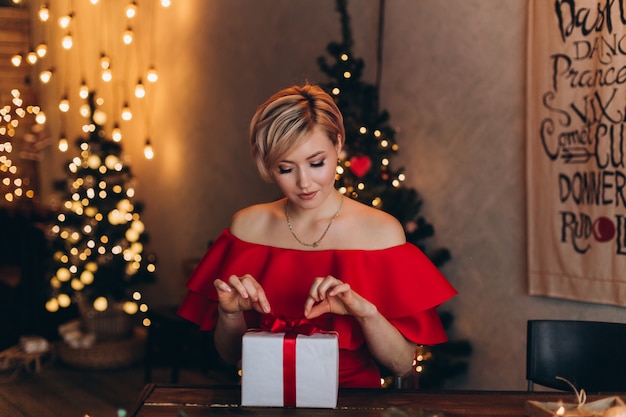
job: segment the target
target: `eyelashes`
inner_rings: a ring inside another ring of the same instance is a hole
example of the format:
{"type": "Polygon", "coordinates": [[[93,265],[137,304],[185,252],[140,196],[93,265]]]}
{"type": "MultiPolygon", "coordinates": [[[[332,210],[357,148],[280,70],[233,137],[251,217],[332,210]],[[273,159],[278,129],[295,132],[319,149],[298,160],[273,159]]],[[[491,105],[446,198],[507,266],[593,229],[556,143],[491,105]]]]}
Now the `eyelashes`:
{"type": "MultiPolygon", "coordinates": [[[[310,167],[315,168],[320,168],[325,166],[326,162],[326,160],[325,159],[318,162],[312,163],[310,163],[310,167]]],[[[278,173],[281,174],[287,174],[293,172],[293,168],[286,168],[278,166],[278,173]]]]}

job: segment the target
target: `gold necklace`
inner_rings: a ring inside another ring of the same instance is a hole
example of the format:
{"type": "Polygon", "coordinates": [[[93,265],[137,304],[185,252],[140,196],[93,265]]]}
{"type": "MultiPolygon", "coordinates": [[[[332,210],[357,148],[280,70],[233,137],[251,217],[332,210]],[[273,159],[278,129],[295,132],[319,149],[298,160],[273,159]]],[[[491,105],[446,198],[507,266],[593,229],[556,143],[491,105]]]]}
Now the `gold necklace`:
{"type": "Polygon", "coordinates": [[[304,242],[298,238],[293,229],[288,213],[288,206],[289,200],[286,201],[284,210],[288,227],[291,233],[296,240],[303,246],[317,248],[322,240],[323,240],[334,221],[338,216],[341,210],[343,203],[343,197],[342,195],[339,207],[331,219],[323,233],[320,238],[312,243],[308,243],[304,242]]]}

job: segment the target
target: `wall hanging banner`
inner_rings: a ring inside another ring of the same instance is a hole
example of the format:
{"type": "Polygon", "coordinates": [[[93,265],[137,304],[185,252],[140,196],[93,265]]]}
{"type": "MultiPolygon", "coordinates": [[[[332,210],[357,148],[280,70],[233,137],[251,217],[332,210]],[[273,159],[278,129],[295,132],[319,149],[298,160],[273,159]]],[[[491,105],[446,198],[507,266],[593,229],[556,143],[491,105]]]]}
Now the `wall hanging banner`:
{"type": "Polygon", "coordinates": [[[529,0],[527,81],[527,173],[529,288],[530,294],[590,302],[626,306],[626,0],[529,0]]]}

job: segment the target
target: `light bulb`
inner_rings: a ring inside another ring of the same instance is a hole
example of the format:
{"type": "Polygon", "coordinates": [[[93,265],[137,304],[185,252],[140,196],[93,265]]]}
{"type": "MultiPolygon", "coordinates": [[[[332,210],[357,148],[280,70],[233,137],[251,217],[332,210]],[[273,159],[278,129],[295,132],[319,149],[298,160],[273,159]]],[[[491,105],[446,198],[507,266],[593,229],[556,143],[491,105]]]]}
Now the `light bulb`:
{"type": "Polygon", "coordinates": [[[103,296],[96,298],[94,301],[93,306],[96,311],[105,311],[108,307],[108,300],[104,297],[103,296]]]}
{"type": "Polygon", "coordinates": [[[129,106],[128,103],[125,103],[123,109],[122,107],[122,111],[121,116],[123,120],[128,121],[132,119],[132,111],[129,106]]]}
{"type": "Polygon", "coordinates": [[[32,65],[33,65],[37,62],[38,58],[38,56],[34,51],[30,51],[27,55],[26,58],[27,62],[32,65]]]}
{"type": "Polygon", "coordinates": [[[106,54],[102,53],[100,59],[100,64],[102,69],[108,69],[110,66],[110,59],[106,54]]]}
{"type": "Polygon", "coordinates": [[[36,53],[40,59],[46,56],[47,52],[47,46],[46,44],[42,42],[36,48],[36,53]]]}
{"type": "Polygon", "coordinates": [[[53,72],[52,69],[47,69],[49,70],[45,70],[40,73],[39,77],[42,83],[47,84],[50,80],[52,76],[53,72]]]}
{"type": "Polygon", "coordinates": [[[122,39],[124,44],[128,45],[132,43],[134,38],[134,35],[132,29],[129,27],[124,31],[122,39]]]}
{"type": "Polygon", "coordinates": [[[70,103],[67,97],[68,96],[64,96],[59,103],[59,109],[60,111],[65,113],[69,111],[70,107],[70,103]]]}
{"type": "Polygon", "coordinates": [[[62,45],[64,49],[68,50],[72,48],[73,44],[73,38],[71,34],[72,33],[69,33],[63,37],[62,41],[62,45]]]}
{"type": "Polygon", "coordinates": [[[41,111],[36,115],[35,120],[36,122],[41,125],[45,123],[46,121],[46,116],[44,112],[42,111],[41,111]]]}
{"type": "Polygon", "coordinates": [[[65,134],[62,134],[58,141],[58,149],[62,152],[66,152],[69,148],[69,146],[67,138],[66,139],[65,134]]]}
{"type": "Polygon", "coordinates": [[[65,29],[70,25],[72,19],[72,15],[70,13],[69,15],[65,15],[60,17],[58,20],[58,24],[60,28],[65,29]]]}
{"type": "Polygon", "coordinates": [[[171,6],[171,0],[161,0],[161,5],[166,8],[171,6]]]}
{"type": "Polygon", "coordinates": [[[146,77],[148,81],[153,83],[157,81],[158,79],[158,74],[155,68],[153,67],[151,67],[148,71],[146,77]]]}
{"type": "Polygon", "coordinates": [[[20,54],[16,54],[12,56],[11,60],[12,64],[16,67],[18,67],[21,65],[22,59],[22,55],[20,54]]]}
{"type": "Polygon", "coordinates": [[[145,97],[146,93],[145,89],[142,83],[141,79],[140,79],[137,84],[135,88],[135,95],[137,98],[141,98],[145,97]]]}
{"type": "Polygon", "coordinates": [[[137,12],[137,5],[134,1],[128,5],[125,10],[126,17],[130,19],[135,17],[137,12]]]}
{"type": "Polygon", "coordinates": [[[122,133],[120,128],[118,124],[116,122],[114,125],[111,133],[113,141],[118,142],[120,142],[122,139],[122,133]]]}
{"type": "Polygon", "coordinates": [[[149,138],[145,140],[147,141],[146,142],[144,148],[144,155],[146,159],[153,159],[154,155],[154,151],[149,138]]]}
{"type": "Polygon", "coordinates": [[[69,16],[71,15],[60,16],[58,21],[60,29],[67,29],[67,28],[72,20],[73,19],[69,16]]]}
{"type": "Polygon", "coordinates": [[[106,113],[102,110],[96,109],[93,114],[93,119],[96,124],[100,126],[102,126],[106,123],[107,117],[106,113]]]}
{"type": "Polygon", "coordinates": [[[103,81],[108,82],[110,82],[112,79],[112,72],[110,68],[109,68],[102,70],[102,74],[101,76],[103,81]]]}
{"type": "Polygon", "coordinates": [[[40,8],[38,14],[39,19],[43,22],[45,22],[49,19],[50,15],[50,14],[47,3],[45,3],[40,6],[40,8]]]}
{"type": "Polygon", "coordinates": [[[79,89],[79,94],[80,98],[85,99],[88,97],[89,93],[89,89],[85,81],[83,80],[79,89]]]}

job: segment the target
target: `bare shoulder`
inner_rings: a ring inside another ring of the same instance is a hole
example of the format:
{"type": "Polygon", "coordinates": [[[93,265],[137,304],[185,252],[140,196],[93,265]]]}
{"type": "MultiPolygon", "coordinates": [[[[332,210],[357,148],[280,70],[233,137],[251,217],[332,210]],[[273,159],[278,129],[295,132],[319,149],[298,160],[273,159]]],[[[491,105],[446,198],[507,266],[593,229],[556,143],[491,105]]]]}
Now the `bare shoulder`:
{"type": "Polygon", "coordinates": [[[282,205],[276,202],[265,203],[252,205],[240,210],[233,215],[231,220],[230,229],[232,234],[243,240],[251,242],[262,242],[264,236],[267,236],[268,232],[276,223],[280,216],[282,205]]]}
{"type": "Polygon", "coordinates": [[[391,215],[381,210],[374,208],[353,200],[347,199],[346,210],[346,221],[345,225],[349,228],[350,232],[347,236],[351,236],[349,246],[359,247],[372,250],[388,248],[406,243],[406,236],[403,228],[399,221],[391,215]]]}

